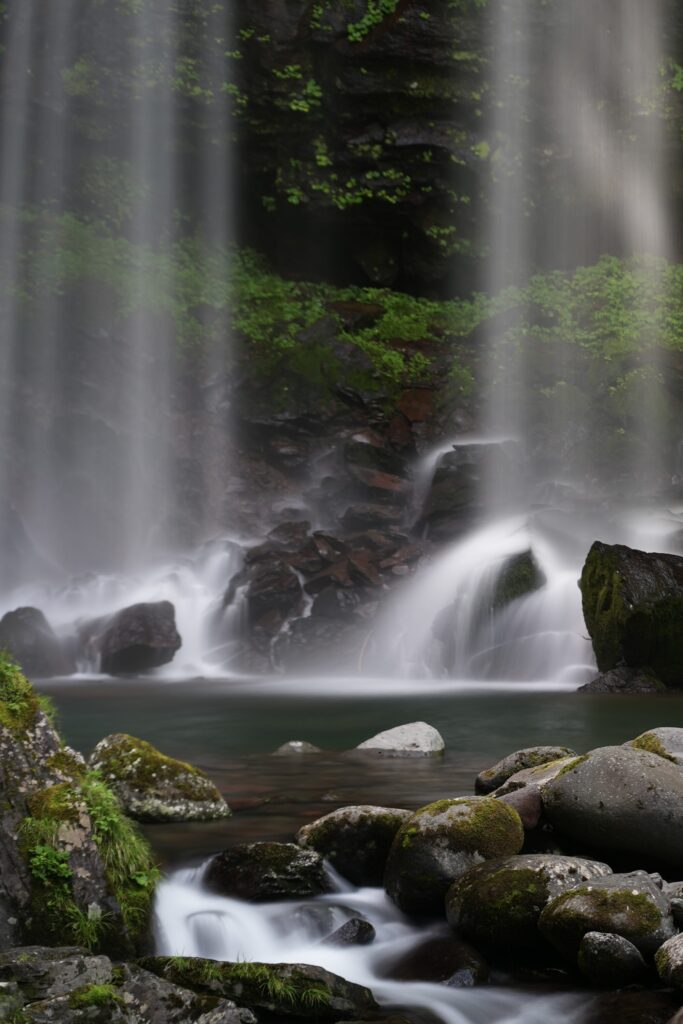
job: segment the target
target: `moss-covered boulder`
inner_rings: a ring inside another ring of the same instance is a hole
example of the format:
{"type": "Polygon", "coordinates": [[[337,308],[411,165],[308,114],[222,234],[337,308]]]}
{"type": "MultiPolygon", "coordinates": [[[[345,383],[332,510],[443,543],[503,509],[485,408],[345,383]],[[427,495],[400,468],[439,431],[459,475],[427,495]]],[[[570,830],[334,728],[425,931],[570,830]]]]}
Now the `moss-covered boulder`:
{"type": "Polygon", "coordinates": [[[543,937],[569,961],[575,962],[584,936],[590,932],[617,934],[628,940],[646,957],[652,957],[662,944],[674,935],[675,929],[668,900],[660,887],[661,882],[642,871],[597,879],[560,894],[545,907],[539,919],[539,929],[543,937]]]}
{"type": "Polygon", "coordinates": [[[191,765],[164,755],[149,743],[125,734],[113,734],[100,741],[90,758],[90,767],[98,772],[118,797],[126,813],[142,822],[171,822],[216,820],[229,817],[230,810],[217,788],[201,770],[191,765]]]}
{"type": "Polygon", "coordinates": [[[389,895],[404,912],[415,915],[443,914],[443,899],[450,885],[470,868],[481,861],[520,853],[524,839],[524,832],[520,818],[516,811],[500,801],[487,797],[473,797],[437,801],[419,810],[403,824],[396,835],[390,851],[385,874],[385,887],[389,895]]]}
{"type": "Polygon", "coordinates": [[[21,990],[27,1002],[41,1000],[63,995],[84,986],[109,984],[112,979],[112,963],[106,956],[94,956],[85,949],[77,947],[58,947],[28,946],[16,948],[0,953],[0,983],[14,982],[21,990]]]}
{"type": "Polygon", "coordinates": [[[683,557],[669,554],[651,554],[619,545],[612,545],[596,542],[590,550],[580,580],[585,621],[592,640],[599,668],[604,672],[624,664],[636,668],[649,668],[665,685],[683,686],[683,557]]]}
{"type": "Polygon", "coordinates": [[[453,883],[446,896],[446,910],[449,923],[454,930],[489,956],[502,961],[525,961],[543,954],[543,943],[538,932],[538,920],[548,901],[578,884],[611,875],[611,867],[602,863],[578,858],[549,854],[531,854],[496,860],[475,866],[453,883]]]}
{"type": "Polygon", "coordinates": [[[630,746],[638,750],[643,750],[659,756],[677,765],[683,765],[683,729],[674,727],[659,727],[643,733],[629,742],[630,746]]]}
{"type": "Polygon", "coordinates": [[[677,870],[683,869],[683,774],[678,766],[657,754],[627,746],[599,748],[567,764],[563,770],[541,787],[544,815],[557,831],[591,850],[603,852],[607,856],[611,851],[642,865],[669,863],[677,870]]]}
{"type": "Polygon", "coordinates": [[[530,549],[509,557],[505,562],[496,581],[492,598],[492,606],[494,610],[502,609],[516,600],[540,589],[546,584],[547,579],[539,565],[534,554],[530,549]]]}
{"type": "Polygon", "coordinates": [[[655,962],[658,975],[664,983],[677,989],[683,989],[683,935],[677,935],[667,940],[657,951],[655,957],[655,962]]]}
{"type": "Polygon", "coordinates": [[[158,873],[148,847],[131,822],[123,814],[115,795],[96,774],[88,771],[81,757],[63,745],[39,698],[15,664],[0,657],[0,900],[0,949],[37,941],[54,945],[76,945],[107,952],[130,953],[146,931],[158,873]]]}
{"type": "Polygon", "coordinates": [[[581,941],[577,961],[580,971],[593,985],[603,988],[618,988],[643,981],[648,972],[648,967],[641,953],[634,944],[622,936],[611,933],[595,932],[587,932],[581,941]]]}
{"type": "Polygon", "coordinates": [[[378,1008],[371,991],[316,966],[293,964],[264,964],[252,962],[231,963],[198,958],[180,958],[148,957],[140,962],[141,966],[168,981],[194,991],[236,1000],[241,1005],[256,1011],[262,1011],[280,1016],[323,1021],[359,1020],[374,1016],[378,1008]]]}
{"type": "Polygon", "coordinates": [[[399,829],[412,815],[411,811],[365,805],[341,808],[302,828],[296,836],[300,846],[313,849],[330,862],[339,873],[356,885],[381,885],[390,848],[399,829]]]}
{"type": "Polygon", "coordinates": [[[578,756],[571,748],[555,746],[538,746],[523,749],[508,755],[491,767],[480,772],[475,781],[475,793],[484,795],[492,792],[500,787],[514,775],[526,769],[532,768],[565,758],[578,756]]]}
{"type": "Polygon", "coordinates": [[[215,856],[209,863],[204,878],[205,884],[213,891],[230,897],[257,902],[298,899],[322,894],[331,891],[331,884],[326,874],[322,857],[313,850],[302,849],[296,845],[272,842],[259,842],[234,846],[215,856]]]}

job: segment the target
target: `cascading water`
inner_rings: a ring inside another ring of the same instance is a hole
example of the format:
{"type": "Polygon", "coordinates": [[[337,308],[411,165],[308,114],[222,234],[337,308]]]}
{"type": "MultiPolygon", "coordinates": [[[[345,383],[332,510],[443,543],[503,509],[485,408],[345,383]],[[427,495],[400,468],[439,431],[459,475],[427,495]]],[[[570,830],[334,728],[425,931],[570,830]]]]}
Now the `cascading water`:
{"type": "MultiPolygon", "coordinates": [[[[485,525],[442,555],[388,605],[373,638],[376,670],[403,675],[443,675],[469,679],[523,679],[550,682],[581,682],[594,673],[591,649],[586,637],[577,582],[588,549],[594,539],[673,551],[681,516],[660,505],[657,497],[676,474],[675,452],[667,439],[656,385],[660,380],[660,342],[651,338],[625,376],[633,412],[629,446],[620,472],[609,479],[601,449],[600,384],[596,381],[587,406],[570,382],[581,378],[584,355],[575,338],[563,338],[558,324],[556,343],[533,348],[534,328],[512,334],[493,316],[487,334],[485,433],[491,441],[481,461],[480,499],[485,525]],[[512,558],[530,552],[547,582],[501,608],[496,604],[496,589],[512,558]],[[535,413],[531,397],[540,360],[556,382],[547,394],[543,421],[535,413]],[[506,457],[495,436],[516,439],[515,456],[506,457]]],[[[672,250],[665,198],[665,171],[662,121],[650,115],[656,104],[664,27],[663,4],[604,0],[558,5],[544,31],[534,30],[533,5],[523,0],[501,0],[493,12],[494,105],[489,132],[496,146],[486,239],[488,250],[486,289],[491,296],[527,281],[537,268],[575,266],[608,252],[644,260],[647,288],[629,299],[646,324],[651,295],[662,289],[663,261],[672,250]],[[543,194],[543,153],[556,157],[555,184],[565,203],[547,222],[541,202],[534,204],[533,191],[543,194]]],[[[466,441],[454,442],[455,451],[472,451],[466,441]]]]}

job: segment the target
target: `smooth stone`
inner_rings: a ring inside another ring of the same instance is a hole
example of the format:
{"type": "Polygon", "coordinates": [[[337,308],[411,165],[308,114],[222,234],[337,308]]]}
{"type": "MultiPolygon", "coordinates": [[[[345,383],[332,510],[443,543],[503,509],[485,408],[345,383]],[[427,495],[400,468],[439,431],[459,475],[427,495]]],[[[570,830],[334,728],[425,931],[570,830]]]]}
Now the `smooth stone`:
{"type": "Polygon", "coordinates": [[[679,990],[683,989],[683,933],[669,939],[660,946],[655,955],[655,963],[659,977],[666,984],[679,990]]]}
{"type": "Polygon", "coordinates": [[[314,850],[305,850],[294,844],[259,842],[250,844],[241,844],[226,850],[211,859],[203,881],[210,890],[226,896],[257,902],[304,898],[329,892],[331,888],[330,882],[325,872],[323,860],[314,850]]]}
{"type": "Polygon", "coordinates": [[[501,787],[512,776],[526,769],[538,767],[564,758],[577,756],[576,752],[567,747],[549,746],[538,746],[520,750],[508,755],[491,767],[479,773],[475,781],[475,793],[482,795],[489,794],[501,787]]]}
{"type": "Polygon", "coordinates": [[[381,732],[358,745],[355,750],[397,755],[421,755],[425,756],[442,754],[446,748],[442,737],[436,729],[424,722],[416,722],[403,725],[381,732]]]}
{"type": "Polygon", "coordinates": [[[336,870],[355,885],[382,885],[386,864],[391,846],[399,828],[411,817],[413,812],[401,809],[361,805],[338,809],[302,828],[296,838],[300,846],[314,849],[333,865],[336,870]]]}
{"type": "Polygon", "coordinates": [[[647,731],[629,742],[629,746],[639,750],[643,750],[657,755],[678,765],[683,765],[683,728],[669,727],[659,727],[647,731]]]}
{"type": "Polygon", "coordinates": [[[440,983],[455,987],[471,987],[484,984],[488,981],[489,973],[488,965],[476,950],[464,942],[452,936],[440,935],[419,941],[416,946],[397,958],[388,959],[380,963],[379,969],[383,976],[398,981],[440,983]]]}
{"type": "Polygon", "coordinates": [[[580,943],[577,961],[581,973],[594,985],[605,988],[618,988],[631,984],[635,984],[644,979],[648,971],[647,965],[640,952],[635,945],[622,936],[613,933],[587,932],[580,943]]]}
{"type": "Polygon", "coordinates": [[[324,940],[322,944],[328,946],[334,946],[367,945],[373,942],[377,934],[371,923],[361,918],[353,917],[324,940]]]}
{"type": "Polygon", "coordinates": [[[300,740],[293,740],[283,744],[273,752],[273,756],[294,756],[301,755],[322,753],[322,750],[316,746],[306,741],[300,740]]]}

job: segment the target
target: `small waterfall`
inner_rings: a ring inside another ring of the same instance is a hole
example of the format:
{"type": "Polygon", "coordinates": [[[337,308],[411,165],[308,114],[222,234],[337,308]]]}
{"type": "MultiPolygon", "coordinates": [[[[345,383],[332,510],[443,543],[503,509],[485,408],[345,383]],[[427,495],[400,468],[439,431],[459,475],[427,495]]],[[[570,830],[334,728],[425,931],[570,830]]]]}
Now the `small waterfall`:
{"type": "Polygon", "coordinates": [[[445,933],[442,925],[415,926],[399,912],[381,889],[355,889],[335,875],[337,892],[302,903],[250,904],[213,895],[202,888],[202,871],[180,871],[161,885],[156,906],[157,951],[160,955],[201,956],[220,960],[310,964],[320,966],[352,982],[369,987],[380,1004],[405,1011],[422,1011],[445,1024],[547,1024],[547,1020],[560,1020],[567,1024],[581,1024],[592,997],[582,994],[530,994],[502,987],[458,988],[437,984],[387,980],[386,968],[425,940],[445,933]],[[374,926],[377,938],[370,946],[325,947],[321,941],[352,916],[362,916],[374,926]]]}

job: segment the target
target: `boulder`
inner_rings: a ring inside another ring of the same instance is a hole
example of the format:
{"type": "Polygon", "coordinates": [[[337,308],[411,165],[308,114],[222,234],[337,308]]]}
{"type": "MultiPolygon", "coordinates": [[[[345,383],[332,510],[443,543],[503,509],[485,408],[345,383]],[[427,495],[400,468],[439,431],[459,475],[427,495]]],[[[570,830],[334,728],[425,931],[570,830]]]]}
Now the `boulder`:
{"type": "Polygon", "coordinates": [[[475,793],[485,795],[498,789],[514,775],[526,769],[541,766],[565,758],[578,756],[571,748],[551,746],[539,746],[520,750],[508,755],[491,767],[480,772],[475,781],[475,793]]]}
{"type": "MultiPolygon", "coordinates": [[[[143,968],[137,964],[124,964],[121,969],[121,979],[119,983],[119,994],[122,1002],[131,1014],[134,1022],[144,1020],[146,1024],[185,1024],[189,1021],[194,1021],[206,1008],[206,1000],[188,987],[184,987],[143,968]]],[[[254,1016],[247,1010],[238,1010],[234,1003],[230,1002],[229,1006],[230,1010],[244,1016],[237,1016],[235,1024],[254,1024],[254,1016]]]]}
{"type": "Polygon", "coordinates": [[[438,755],[443,753],[445,749],[445,744],[443,739],[436,729],[423,722],[415,722],[383,731],[358,745],[355,750],[362,751],[375,752],[392,756],[427,755],[438,755]]]}
{"type": "Polygon", "coordinates": [[[75,664],[67,655],[44,615],[40,610],[30,607],[21,607],[4,615],[0,622],[0,650],[6,650],[28,676],[40,678],[72,674],[75,670],[75,664]]]}
{"type": "Polygon", "coordinates": [[[646,957],[652,957],[662,944],[674,935],[675,929],[668,900],[660,887],[661,882],[642,871],[599,878],[578,886],[554,898],[544,909],[539,920],[539,929],[544,938],[549,942],[568,960],[575,962],[583,937],[591,931],[618,935],[628,940],[646,957]]]}
{"type": "Polygon", "coordinates": [[[452,987],[471,987],[488,982],[489,972],[488,965],[477,951],[462,941],[452,936],[440,935],[421,940],[415,948],[400,956],[380,963],[378,968],[382,976],[398,981],[407,982],[426,982],[446,984],[452,987]]]}
{"type": "Polygon", "coordinates": [[[656,694],[666,692],[666,688],[649,670],[624,667],[619,667],[600,674],[592,680],[580,687],[577,692],[592,694],[656,694]]]}
{"type": "Polygon", "coordinates": [[[24,1024],[89,1024],[136,1024],[140,1019],[124,1006],[121,997],[115,987],[110,985],[102,986],[96,985],[78,989],[67,995],[39,1001],[24,1007],[21,1017],[16,1018],[24,1024]]]}
{"type": "Polygon", "coordinates": [[[200,769],[164,755],[149,743],[124,734],[113,734],[100,741],[91,755],[90,764],[92,769],[98,771],[118,797],[126,813],[140,822],[171,822],[216,820],[229,817],[230,809],[215,786],[200,769]]]}
{"type": "Polygon", "coordinates": [[[296,838],[300,846],[313,849],[332,864],[337,871],[356,886],[376,886],[382,884],[386,863],[392,843],[400,827],[412,816],[412,812],[400,809],[369,806],[352,806],[338,809],[302,828],[296,838]]]}
{"type": "Polygon", "coordinates": [[[438,801],[419,810],[401,826],[392,844],[385,873],[385,888],[395,903],[407,914],[424,915],[443,913],[444,896],[452,883],[469,869],[481,861],[518,854],[525,838],[518,812],[492,797],[474,797],[438,801]]]}
{"type": "Polygon", "coordinates": [[[500,610],[516,600],[540,589],[546,584],[547,580],[531,549],[509,557],[504,563],[496,580],[491,601],[493,610],[500,610]]]}
{"type": "Polygon", "coordinates": [[[514,809],[520,817],[526,833],[537,829],[541,821],[543,809],[540,788],[533,786],[528,786],[496,797],[514,809]]]}
{"type": "Polygon", "coordinates": [[[580,583],[585,621],[592,640],[599,669],[604,672],[622,665],[649,669],[665,684],[671,686],[683,685],[683,556],[647,553],[620,545],[612,545],[596,542],[592,546],[583,569],[580,583]]]}
{"type": "Polygon", "coordinates": [[[307,1020],[328,1021],[362,1020],[375,1016],[378,1007],[370,991],[316,966],[293,964],[265,964],[250,962],[229,963],[197,958],[147,957],[140,962],[142,967],[173,983],[197,992],[233,999],[252,1010],[307,1020]]]}
{"type": "Polygon", "coordinates": [[[142,603],[124,608],[110,617],[86,624],[81,631],[82,636],[87,639],[87,648],[99,658],[99,667],[102,672],[113,675],[124,675],[142,673],[171,662],[181,645],[181,639],[176,627],[174,606],[168,600],[151,603],[142,603]]]}
{"type": "Polygon", "coordinates": [[[112,981],[112,963],[106,956],[93,956],[81,947],[62,947],[27,946],[10,949],[0,954],[0,982],[15,982],[28,1002],[42,1000],[66,994],[81,987],[91,985],[104,985],[112,981]]]}
{"type": "Polygon", "coordinates": [[[215,1008],[197,1018],[195,1024],[257,1024],[257,1018],[250,1010],[236,1006],[231,1000],[221,1000],[215,1008]]]}
{"type": "Polygon", "coordinates": [[[679,989],[683,989],[683,933],[667,939],[657,951],[655,957],[655,963],[658,975],[666,985],[679,989]]]}
{"type": "Polygon", "coordinates": [[[128,955],[146,930],[157,874],[148,847],[132,823],[123,816],[117,798],[97,776],[87,772],[82,758],[64,745],[42,709],[42,703],[17,667],[0,656],[0,950],[37,941],[57,946],[78,944],[85,929],[93,945],[118,955],[128,955]]]}
{"type": "Polygon", "coordinates": [[[301,755],[322,753],[322,750],[309,742],[301,740],[295,740],[284,743],[273,752],[273,756],[292,756],[296,757],[301,755]]]}
{"type": "Polygon", "coordinates": [[[619,988],[642,981],[647,976],[648,968],[640,952],[634,944],[622,936],[616,934],[599,932],[588,932],[582,937],[578,954],[578,966],[583,975],[594,985],[605,988],[619,988]]]}
{"type": "Polygon", "coordinates": [[[669,727],[660,727],[648,731],[631,740],[628,745],[639,750],[644,750],[657,755],[677,765],[683,765],[683,728],[669,727]]]}
{"type": "Polygon", "coordinates": [[[207,868],[204,880],[209,889],[222,895],[255,902],[297,899],[318,895],[330,891],[330,882],[325,872],[322,856],[312,850],[305,850],[293,844],[266,842],[256,842],[232,847],[213,857],[207,868]]]}
{"type": "Polygon", "coordinates": [[[358,917],[353,917],[334,932],[323,940],[323,945],[332,946],[367,945],[373,942],[376,936],[376,931],[370,922],[358,917]]]}
{"type": "Polygon", "coordinates": [[[614,993],[600,993],[586,1008],[585,1015],[582,1019],[582,1024],[672,1024],[671,1019],[679,1004],[675,993],[669,991],[627,990],[614,993]]]}
{"type": "Polygon", "coordinates": [[[541,787],[545,818],[560,832],[589,849],[642,858],[645,864],[653,860],[670,864],[680,870],[683,866],[683,774],[677,766],[656,754],[626,746],[599,748],[567,765],[556,777],[541,787]]]}
{"type": "Polygon", "coordinates": [[[550,900],[579,884],[610,875],[612,870],[605,864],[580,858],[549,854],[530,854],[489,861],[472,868],[454,882],[446,895],[446,910],[449,923],[457,933],[488,955],[502,960],[523,961],[542,955],[543,950],[538,931],[538,921],[543,910],[550,900]]]}

